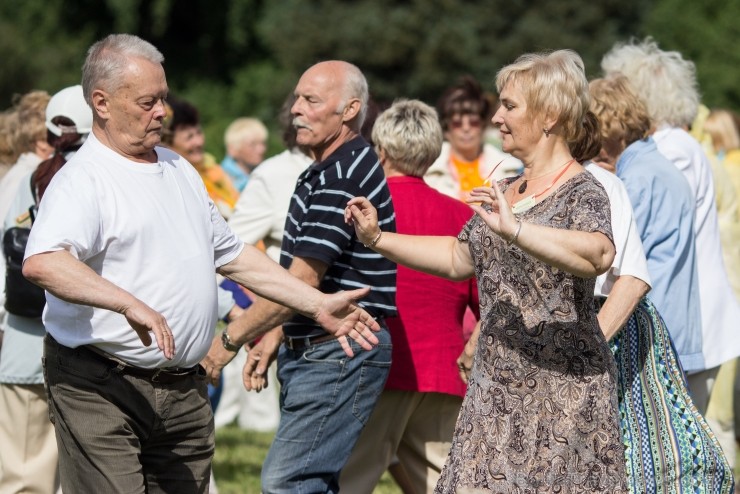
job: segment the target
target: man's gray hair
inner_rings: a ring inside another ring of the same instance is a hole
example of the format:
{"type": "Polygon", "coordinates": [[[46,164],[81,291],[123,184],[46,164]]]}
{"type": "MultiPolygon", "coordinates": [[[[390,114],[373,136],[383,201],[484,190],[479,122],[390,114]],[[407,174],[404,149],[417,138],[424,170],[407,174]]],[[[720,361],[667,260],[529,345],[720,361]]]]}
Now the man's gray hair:
{"type": "Polygon", "coordinates": [[[361,103],[361,108],[355,121],[358,132],[362,126],[366,118],[369,96],[368,84],[366,78],[358,67],[348,62],[343,62],[347,64],[347,78],[344,98],[337,111],[342,111],[344,107],[350,99],[355,98],[359,99],[361,103]]]}
{"type": "Polygon", "coordinates": [[[82,83],[84,99],[92,108],[92,92],[97,88],[103,88],[107,91],[112,92],[119,88],[130,57],[138,57],[146,59],[153,63],[164,63],[164,57],[160,51],[150,43],[134,35],[126,34],[112,34],[92,45],[88,51],[82,70],[82,83]]]}

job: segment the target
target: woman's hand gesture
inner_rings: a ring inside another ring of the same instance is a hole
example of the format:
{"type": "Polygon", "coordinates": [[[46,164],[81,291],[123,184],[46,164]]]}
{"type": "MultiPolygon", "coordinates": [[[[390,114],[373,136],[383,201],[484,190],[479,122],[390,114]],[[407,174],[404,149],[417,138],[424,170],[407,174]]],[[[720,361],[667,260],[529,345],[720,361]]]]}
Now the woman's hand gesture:
{"type": "Polygon", "coordinates": [[[344,217],[347,224],[353,224],[359,241],[366,245],[370,244],[373,240],[377,238],[380,232],[378,221],[377,211],[367,198],[363,197],[355,197],[349,201],[345,209],[344,217]]]}
{"type": "Polygon", "coordinates": [[[478,214],[492,231],[508,242],[513,240],[517,231],[519,222],[512,211],[503,193],[496,182],[494,181],[490,187],[477,187],[472,190],[466,202],[470,204],[472,209],[478,214]]]}

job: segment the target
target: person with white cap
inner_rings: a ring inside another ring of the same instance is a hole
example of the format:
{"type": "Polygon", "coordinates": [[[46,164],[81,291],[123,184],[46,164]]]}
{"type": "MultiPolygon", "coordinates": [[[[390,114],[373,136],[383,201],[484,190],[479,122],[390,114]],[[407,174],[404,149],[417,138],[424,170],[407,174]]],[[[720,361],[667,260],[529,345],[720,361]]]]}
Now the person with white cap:
{"type": "MultiPolygon", "coordinates": [[[[41,293],[35,299],[41,301],[41,305],[32,306],[29,298],[17,288],[22,279],[12,276],[12,268],[9,263],[7,276],[3,277],[7,297],[5,303],[6,313],[0,322],[4,335],[3,347],[0,351],[0,442],[3,446],[0,450],[0,492],[54,492],[57,482],[57,452],[54,428],[49,419],[42,369],[43,337],[46,332],[40,317],[43,309],[43,290],[34,286],[41,293]],[[13,296],[16,289],[20,295],[13,296]]],[[[33,210],[52,177],[86,138],[92,128],[92,112],[84,99],[80,85],[62,89],[50,99],[46,109],[47,142],[54,153],[17,182],[15,191],[7,191],[11,199],[2,229],[3,237],[12,228],[30,228],[33,210]]]]}

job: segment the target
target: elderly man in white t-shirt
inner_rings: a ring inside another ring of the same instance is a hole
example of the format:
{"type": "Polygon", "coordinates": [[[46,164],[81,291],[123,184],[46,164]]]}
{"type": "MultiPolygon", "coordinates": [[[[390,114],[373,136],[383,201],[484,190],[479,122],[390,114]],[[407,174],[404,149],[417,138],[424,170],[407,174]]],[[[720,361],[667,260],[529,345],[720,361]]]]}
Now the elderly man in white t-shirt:
{"type": "MultiPolygon", "coordinates": [[[[368,290],[325,295],[296,279],[252,246],[245,246],[226,226],[193,167],[178,154],[158,146],[168,89],[159,50],[132,35],[111,35],[90,47],[83,69],[83,93],[94,114],[93,130],[83,147],[57,174],[45,194],[26,251],[24,275],[47,290],[47,304],[43,318],[48,334],[45,344],[45,368],[52,417],[59,446],[61,486],[65,492],[169,492],[186,493],[207,492],[214,444],[213,422],[206,392],[206,371],[199,364],[211,346],[216,310],[215,270],[263,296],[317,320],[332,333],[351,336],[366,350],[379,342],[372,331],[380,329],[371,316],[353,302],[368,290]]],[[[256,332],[270,330],[276,324],[267,320],[256,332]]],[[[228,349],[233,346],[226,336],[222,344],[228,349]]],[[[340,337],[344,347],[351,354],[346,338],[340,337]]]]}

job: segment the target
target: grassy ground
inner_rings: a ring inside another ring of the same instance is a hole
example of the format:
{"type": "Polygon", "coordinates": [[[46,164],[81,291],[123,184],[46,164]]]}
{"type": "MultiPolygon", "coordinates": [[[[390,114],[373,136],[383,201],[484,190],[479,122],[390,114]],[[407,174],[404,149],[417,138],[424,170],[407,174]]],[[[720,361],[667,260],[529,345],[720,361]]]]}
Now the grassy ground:
{"type": "MultiPolygon", "coordinates": [[[[233,425],[216,430],[216,449],[213,468],[216,481],[220,494],[260,494],[260,477],[261,467],[273,436],[271,433],[258,433],[240,430],[237,426],[233,425]]],[[[373,494],[401,494],[400,489],[386,472],[373,494]]]]}
{"type": "MultiPolygon", "coordinates": [[[[220,494],[260,494],[260,473],[262,464],[272,439],[273,434],[244,431],[233,425],[216,430],[216,450],[214,462],[214,474],[220,494]]],[[[373,494],[401,494],[400,489],[386,472],[373,494]]],[[[735,474],[736,480],[740,471],[740,451],[736,463],[735,474]]]]}

